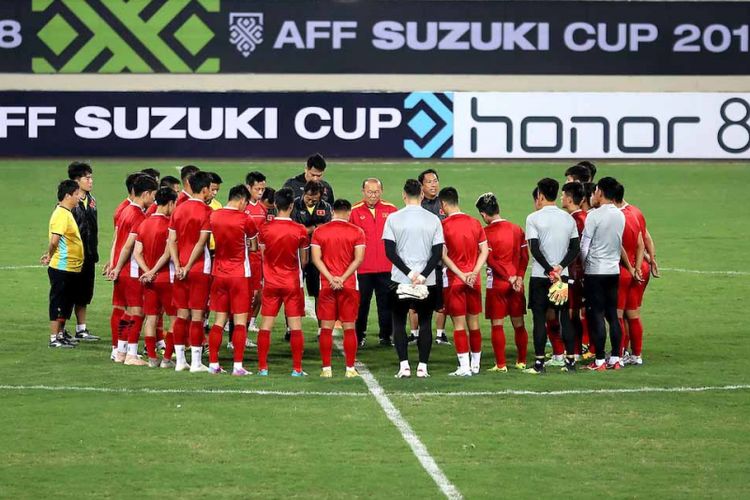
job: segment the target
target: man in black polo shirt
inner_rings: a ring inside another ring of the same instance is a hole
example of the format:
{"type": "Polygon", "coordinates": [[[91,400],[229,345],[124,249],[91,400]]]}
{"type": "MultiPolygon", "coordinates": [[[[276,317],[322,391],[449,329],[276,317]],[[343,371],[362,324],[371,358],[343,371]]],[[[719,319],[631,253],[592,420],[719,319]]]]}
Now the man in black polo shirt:
{"type": "Polygon", "coordinates": [[[323,179],[324,173],[327,165],[325,160],[321,155],[316,153],[308,158],[305,167],[304,172],[295,177],[288,179],[282,187],[288,187],[292,189],[296,198],[302,196],[304,192],[305,186],[308,182],[315,181],[319,182],[322,187],[322,200],[332,205],[335,200],[332,187],[323,179]]]}
{"type": "Polygon", "coordinates": [[[93,169],[89,164],[77,161],[70,164],[68,168],[69,179],[77,182],[81,190],[82,200],[71,211],[78,226],[84,250],[84,259],[81,273],[77,276],[78,282],[74,288],[74,308],[77,321],[75,335],[75,339],[81,341],[97,341],[101,338],[91,334],[87,328],[86,319],[87,306],[91,303],[93,297],[95,276],[95,266],[99,259],[98,250],[98,221],[96,201],[91,192],[93,185],[93,169]]]}
{"type": "MultiPolygon", "coordinates": [[[[332,217],[332,209],[331,205],[322,199],[324,188],[320,182],[314,181],[310,181],[305,184],[302,196],[295,199],[291,216],[292,220],[305,226],[310,239],[314,230],[319,226],[331,221],[332,217]]],[[[320,276],[319,272],[313,263],[309,262],[303,269],[307,292],[310,297],[314,297],[317,311],[317,302],[320,286],[320,276]]]]}

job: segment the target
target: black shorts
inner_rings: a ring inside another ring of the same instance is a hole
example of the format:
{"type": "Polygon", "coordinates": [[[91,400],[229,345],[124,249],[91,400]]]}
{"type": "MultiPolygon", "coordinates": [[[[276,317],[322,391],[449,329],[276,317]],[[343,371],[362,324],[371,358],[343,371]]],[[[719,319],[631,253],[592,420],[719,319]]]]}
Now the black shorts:
{"type": "Polygon", "coordinates": [[[55,321],[61,319],[70,319],[74,304],[74,294],[77,283],[79,279],[78,273],[63,271],[48,267],[48,275],[50,283],[49,304],[49,317],[50,321],[55,321]]]}
{"type": "Polygon", "coordinates": [[[318,297],[320,289],[320,281],[321,277],[319,271],[316,266],[310,262],[304,269],[304,278],[308,295],[312,297],[318,297]]]}
{"type": "MultiPolygon", "coordinates": [[[[529,283],[528,310],[546,311],[548,309],[568,310],[570,304],[566,301],[562,306],[557,306],[548,299],[549,290],[552,284],[548,278],[531,277],[529,283]]],[[[563,280],[567,282],[567,277],[562,277],[563,280]]]]}
{"type": "Polygon", "coordinates": [[[619,283],[619,274],[614,274],[610,275],[585,275],[585,286],[584,291],[586,299],[586,308],[600,311],[604,311],[608,308],[617,308],[617,304],[619,283]]]}
{"type": "Polygon", "coordinates": [[[74,292],[74,306],[86,306],[90,304],[92,300],[94,292],[95,273],[96,263],[93,259],[87,259],[84,259],[82,270],[78,274],[77,281],[74,292]]]}

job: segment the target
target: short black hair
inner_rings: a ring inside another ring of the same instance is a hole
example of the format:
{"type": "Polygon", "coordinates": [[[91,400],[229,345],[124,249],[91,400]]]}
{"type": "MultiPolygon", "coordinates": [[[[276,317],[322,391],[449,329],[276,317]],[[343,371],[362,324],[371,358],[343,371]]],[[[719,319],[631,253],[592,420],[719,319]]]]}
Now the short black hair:
{"type": "Polygon", "coordinates": [[[333,206],[333,210],[336,211],[351,211],[352,207],[351,203],[348,200],[344,199],[338,199],[334,201],[333,206]]]}
{"type": "Polygon", "coordinates": [[[146,168],[141,171],[142,173],[150,176],[155,179],[159,179],[160,178],[160,174],[159,170],[152,168],[146,168]]]}
{"type": "Polygon", "coordinates": [[[323,191],[323,187],[321,183],[317,181],[308,181],[304,187],[303,193],[313,195],[318,194],[322,195],[323,191]]]}
{"type": "Polygon", "coordinates": [[[434,174],[435,175],[437,180],[439,181],[439,177],[437,172],[433,169],[429,168],[431,169],[427,169],[420,173],[417,179],[420,184],[422,184],[426,175],[430,174],[434,174]]]}
{"type": "Polygon", "coordinates": [[[419,197],[422,191],[421,184],[418,180],[414,179],[407,179],[404,184],[403,191],[407,196],[414,198],[419,197]]]}
{"type": "Polygon", "coordinates": [[[193,165],[186,165],[181,168],[180,172],[180,176],[183,182],[187,180],[187,179],[200,171],[201,170],[197,167],[193,165]]]}
{"type": "Polygon", "coordinates": [[[499,214],[499,203],[494,193],[489,192],[481,195],[477,200],[475,206],[480,213],[484,213],[490,216],[493,216],[499,214]]]}
{"type": "Polygon", "coordinates": [[[589,171],[589,181],[593,181],[595,177],[597,170],[597,169],[596,165],[592,162],[587,160],[582,160],[584,161],[580,161],[577,165],[582,166],[588,169],[589,171]]]}
{"type": "Polygon", "coordinates": [[[211,173],[199,171],[189,177],[188,182],[192,191],[197,194],[201,192],[203,188],[209,188],[212,181],[211,173]]]}
{"type": "Polygon", "coordinates": [[[128,175],[125,180],[125,184],[128,194],[130,194],[131,193],[133,189],[133,185],[135,181],[139,176],[143,175],[145,175],[140,172],[136,172],[128,175]]]}
{"type": "Polygon", "coordinates": [[[211,183],[217,184],[221,185],[223,182],[222,178],[216,173],[214,172],[208,172],[211,177],[211,183]]]}
{"type": "Polygon", "coordinates": [[[576,205],[580,205],[583,200],[584,194],[584,188],[582,182],[569,182],[563,185],[562,189],[563,193],[564,193],[571,197],[573,201],[576,205]]]}
{"type": "Polygon", "coordinates": [[[133,187],[133,193],[135,196],[139,196],[145,192],[150,191],[155,191],[159,188],[155,178],[147,174],[140,174],[135,180],[133,187]]]}
{"type": "Polygon", "coordinates": [[[590,199],[594,192],[596,187],[596,184],[592,182],[588,182],[583,184],[584,192],[584,197],[587,202],[590,202],[590,199]]]}
{"type": "Polygon", "coordinates": [[[276,208],[280,211],[285,211],[289,209],[294,201],[294,193],[292,189],[288,187],[284,187],[275,192],[274,201],[276,208]]]}
{"type": "Polygon", "coordinates": [[[88,163],[77,161],[73,161],[68,167],[68,176],[70,180],[76,180],[80,178],[93,173],[92,167],[88,163]]]}
{"type": "Polygon", "coordinates": [[[314,168],[321,171],[325,170],[327,166],[325,159],[319,153],[315,153],[309,157],[306,162],[306,168],[309,169],[314,168]]]}
{"type": "Polygon", "coordinates": [[[160,187],[167,187],[171,188],[172,186],[176,184],[180,184],[180,180],[173,176],[166,176],[160,179],[160,187]]]}
{"type": "Polygon", "coordinates": [[[66,195],[73,195],[79,188],[78,184],[75,180],[67,179],[60,182],[58,186],[57,193],[57,198],[59,202],[63,201],[66,195]]]}
{"type": "Polygon", "coordinates": [[[540,192],[547,201],[556,201],[559,189],[559,183],[555,179],[549,178],[544,178],[538,181],[537,186],[535,198],[540,192]]]}
{"type": "Polygon", "coordinates": [[[619,183],[615,178],[611,177],[604,177],[598,181],[596,185],[606,199],[614,200],[617,193],[617,187],[619,183]]]}
{"type": "Polygon", "coordinates": [[[260,201],[264,201],[273,204],[275,201],[275,195],[276,191],[274,188],[270,187],[266,187],[260,201]]]}
{"type": "Polygon", "coordinates": [[[457,206],[459,202],[459,196],[457,190],[453,187],[446,187],[441,189],[438,195],[439,200],[449,205],[453,206],[457,206]]]}
{"type": "Polygon", "coordinates": [[[262,173],[258,171],[252,171],[247,174],[245,180],[245,184],[252,187],[256,183],[258,183],[266,181],[266,176],[262,173]]]}
{"type": "Polygon", "coordinates": [[[618,183],[615,190],[615,194],[613,200],[617,203],[622,203],[624,199],[625,189],[624,185],[620,183],[618,183]]]}
{"type": "Polygon", "coordinates": [[[243,199],[249,202],[250,198],[250,192],[244,184],[239,184],[234,186],[229,190],[228,199],[230,201],[235,200],[239,200],[243,199]]]}
{"type": "Polygon", "coordinates": [[[575,180],[582,183],[590,181],[591,174],[589,169],[582,165],[578,164],[568,168],[565,172],[566,177],[570,176],[575,180]]]}
{"type": "Polygon", "coordinates": [[[160,206],[164,206],[171,202],[176,202],[177,198],[177,193],[174,192],[174,190],[167,186],[163,186],[155,193],[155,200],[156,204],[160,206]]]}

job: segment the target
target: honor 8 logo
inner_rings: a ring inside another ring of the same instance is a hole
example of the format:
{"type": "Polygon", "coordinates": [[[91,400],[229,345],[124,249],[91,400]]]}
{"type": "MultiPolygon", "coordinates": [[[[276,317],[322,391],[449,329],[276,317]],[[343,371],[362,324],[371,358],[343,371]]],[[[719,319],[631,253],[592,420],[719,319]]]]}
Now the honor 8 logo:
{"type": "Polygon", "coordinates": [[[250,12],[248,13],[230,13],[229,17],[230,33],[230,43],[234,45],[241,54],[246,58],[263,42],[263,13],[250,12]]]}

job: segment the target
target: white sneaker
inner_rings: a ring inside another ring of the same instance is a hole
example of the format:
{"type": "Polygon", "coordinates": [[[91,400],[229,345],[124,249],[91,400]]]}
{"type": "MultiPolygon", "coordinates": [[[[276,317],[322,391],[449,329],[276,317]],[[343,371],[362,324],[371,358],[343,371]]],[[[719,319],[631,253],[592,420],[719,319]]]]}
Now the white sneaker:
{"type": "Polygon", "coordinates": [[[191,365],[189,369],[190,373],[206,373],[210,371],[208,366],[201,364],[195,366],[191,365]]]}
{"type": "Polygon", "coordinates": [[[643,364],[643,360],[641,356],[630,355],[625,361],[624,359],[624,364],[630,365],[639,366],[643,364]]]}
{"type": "Polygon", "coordinates": [[[470,370],[463,369],[459,367],[453,372],[449,373],[449,376],[456,377],[468,377],[472,376],[472,371],[470,370]]]}
{"type": "Polygon", "coordinates": [[[472,365],[470,370],[471,370],[472,375],[478,375],[480,371],[480,365],[472,365]]]}
{"type": "Polygon", "coordinates": [[[255,324],[249,324],[247,327],[247,331],[252,332],[259,332],[259,329],[257,325],[255,324]]]}
{"type": "Polygon", "coordinates": [[[161,368],[167,369],[168,368],[173,368],[175,367],[175,363],[171,360],[170,359],[162,358],[162,359],[159,366],[161,368]]]}
{"type": "Polygon", "coordinates": [[[227,343],[227,349],[231,351],[235,350],[234,349],[233,343],[231,341],[227,343]]]}
{"type": "Polygon", "coordinates": [[[179,372],[184,371],[189,371],[191,367],[188,363],[183,363],[177,362],[175,366],[175,371],[179,372]]]}
{"type": "Polygon", "coordinates": [[[551,358],[544,363],[545,367],[561,367],[565,364],[564,360],[562,356],[558,357],[553,355],[552,358],[551,358]]]}
{"type": "Polygon", "coordinates": [[[411,376],[411,372],[410,368],[403,368],[399,370],[399,371],[395,376],[395,378],[410,378],[411,376]]]}
{"type": "Polygon", "coordinates": [[[245,347],[248,348],[257,348],[257,345],[249,338],[247,338],[245,343],[245,347]]]}
{"type": "Polygon", "coordinates": [[[426,378],[430,377],[429,373],[428,373],[427,369],[417,369],[416,376],[418,378],[426,378]]]}
{"type": "Polygon", "coordinates": [[[160,360],[149,358],[148,360],[148,364],[149,368],[158,368],[160,364],[159,361],[160,360]]]}

